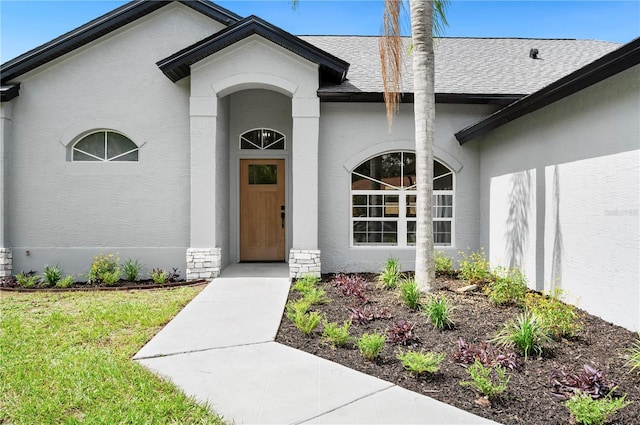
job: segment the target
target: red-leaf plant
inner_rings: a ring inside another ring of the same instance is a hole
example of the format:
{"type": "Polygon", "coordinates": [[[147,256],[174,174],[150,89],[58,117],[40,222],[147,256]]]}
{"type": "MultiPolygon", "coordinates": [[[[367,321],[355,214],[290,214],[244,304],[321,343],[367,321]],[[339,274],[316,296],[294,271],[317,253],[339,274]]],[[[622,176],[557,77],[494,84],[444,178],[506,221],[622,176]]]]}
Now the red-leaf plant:
{"type": "Polygon", "coordinates": [[[366,293],[368,284],[367,280],[358,275],[351,275],[343,273],[339,273],[330,281],[331,285],[341,290],[344,295],[357,297],[363,303],[367,302],[368,298],[366,293]]]}
{"type": "Polygon", "coordinates": [[[477,360],[485,366],[499,366],[513,370],[518,370],[521,366],[521,362],[517,355],[514,351],[506,349],[498,350],[486,342],[481,342],[473,344],[466,342],[461,336],[458,341],[458,349],[450,355],[451,361],[455,363],[460,364],[464,367],[472,364],[477,360]]]}
{"type": "Polygon", "coordinates": [[[594,399],[605,397],[614,390],[616,383],[606,378],[603,372],[585,363],[581,374],[572,374],[568,373],[563,369],[557,369],[551,372],[550,380],[553,387],[552,394],[561,399],[566,400],[572,397],[576,391],[581,391],[587,393],[594,399]]]}
{"type": "Polygon", "coordinates": [[[415,323],[407,320],[398,320],[392,324],[387,333],[387,340],[392,343],[397,345],[414,346],[421,342],[418,336],[414,333],[415,323]]]}

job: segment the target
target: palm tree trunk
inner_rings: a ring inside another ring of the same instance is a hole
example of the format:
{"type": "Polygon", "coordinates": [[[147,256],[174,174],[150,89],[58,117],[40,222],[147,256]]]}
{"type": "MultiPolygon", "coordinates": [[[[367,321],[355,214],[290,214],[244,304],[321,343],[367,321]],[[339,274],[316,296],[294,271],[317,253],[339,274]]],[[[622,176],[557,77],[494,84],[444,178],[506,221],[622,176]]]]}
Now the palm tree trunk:
{"type": "Polygon", "coordinates": [[[432,204],[433,192],[433,157],[435,106],[434,83],[433,16],[433,0],[410,0],[410,8],[413,48],[414,105],[415,123],[417,199],[416,249],[415,278],[421,290],[425,292],[431,291],[435,279],[432,204]]]}

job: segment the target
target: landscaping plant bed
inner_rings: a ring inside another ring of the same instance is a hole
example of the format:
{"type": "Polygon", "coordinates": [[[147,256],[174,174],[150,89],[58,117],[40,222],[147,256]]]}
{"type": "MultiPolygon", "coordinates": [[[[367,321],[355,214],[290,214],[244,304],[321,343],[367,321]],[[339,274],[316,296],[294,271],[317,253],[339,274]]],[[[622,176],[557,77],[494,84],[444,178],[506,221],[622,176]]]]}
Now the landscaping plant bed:
{"type": "MultiPolygon", "coordinates": [[[[452,354],[458,351],[460,337],[468,344],[490,341],[502,327],[523,312],[523,307],[515,305],[498,306],[492,303],[482,291],[460,293],[455,290],[467,286],[468,282],[445,276],[438,277],[433,293],[438,296],[445,296],[454,307],[451,317],[455,324],[451,329],[437,330],[421,312],[410,310],[400,298],[398,290],[382,289],[377,283],[377,275],[366,274],[366,302],[354,295],[345,295],[342,290],[330,284],[335,275],[324,275],[319,287],[325,290],[329,302],[312,305],[309,311],[316,311],[329,322],[341,324],[352,317],[349,307],[369,307],[368,313],[375,312],[391,318],[380,318],[360,324],[353,321],[349,333],[355,339],[366,333],[377,331],[385,334],[399,320],[414,322],[413,334],[420,340],[412,347],[391,344],[388,338],[380,355],[373,361],[365,360],[353,340],[344,347],[333,347],[322,338],[323,326],[322,321],[307,337],[287,317],[283,318],[275,341],[308,352],[433,398],[480,416],[505,424],[570,424],[570,413],[563,401],[553,394],[552,374],[562,370],[572,374],[580,374],[586,364],[602,372],[605,381],[615,383],[614,396],[625,395],[632,403],[610,416],[607,423],[625,425],[638,423],[640,416],[640,375],[637,370],[631,371],[624,354],[637,340],[637,334],[576,309],[583,326],[573,337],[557,339],[544,349],[541,357],[537,353],[529,354],[527,361],[518,354],[519,370],[506,369],[509,380],[506,392],[488,401],[470,387],[463,387],[459,382],[471,380],[465,366],[453,362],[452,354]],[[447,354],[437,373],[420,373],[416,378],[406,370],[397,355],[410,349],[447,354]]],[[[292,290],[289,297],[292,302],[302,298],[300,292],[292,290]]]]}
{"type": "Polygon", "coordinates": [[[97,284],[93,284],[85,282],[75,282],[70,286],[65,288],[38,286],[31,288],[25,288],[8,279],[0,281],[0,291],[17,292],[32,292],[36,291],[53,292],[88,291],[117,291],[155,289],[163,289],[186,286],[194,286],[203,284],[207,282],[205,279],[193,280],[189,281],[181,280],[160,284],[155,283],[153,280],[131,281],[127,281],[121,280],[112,285],[108,286],[97,284]]]}

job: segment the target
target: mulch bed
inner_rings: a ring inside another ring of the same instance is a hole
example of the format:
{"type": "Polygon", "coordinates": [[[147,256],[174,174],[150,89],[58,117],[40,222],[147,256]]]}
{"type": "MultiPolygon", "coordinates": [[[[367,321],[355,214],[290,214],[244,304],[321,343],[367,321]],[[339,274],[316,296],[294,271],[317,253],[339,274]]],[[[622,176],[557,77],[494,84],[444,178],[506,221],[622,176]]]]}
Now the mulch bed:
{"type": "Polygon", "coordinates": [[[85,282],[77,282],[68,288],[44,287],[25,288],[9,281],[0,283],[0,291],[13,292],[65,292],[88,291],[116,291],[139,290],[164,289],[186,286],[192,286],[201,285],[208,282],[204,279],[199,280],[167,282],[163,284],[157,284],[150,280],[144,280],[132,282],[122,280],[111,286],[97,285],[89,284],[85,282]]]}
{"type": "MultiPolygon", "coordinates": [[[[397,293],[379,289],[372,282],[368,287],[368,305],[376,309],[388,309],[393,318],[375,320],[364,325],[352,324],[351,335],[355,337],[376,330],[384,332],[394,321],[402,319],[416,322],[415,332],[422,342],[414,349],[448,354],[438,373],[414,378],[405,370],[396,356],[399,350],[408,349],[387,343],[379,359],[374,362],[365,361],[353,343],[345,348],[333,348],[322,341],[322,324],[308,337],[298,330],[287,318],[283,317],[276,341],[344,365],[476,414],[504,424],[568,424],[570,419],[569,411],[551,392],[550,375],[554,369],[563,368],[570,373],[579,373],[586,363],[604,372],[607,378],[617,383],[616,395],[626,394],[633,403],[610,417],[609,423],[623,425],[639,423],[640,413],[640,374],[629,372],[621,353],[633,344],[637,334],[580,311],[585,328],[573,338],[557,341],[553,347],[545,351],[542,358],[530,357],[519,371],[509,371],[510,380],[507,392],[484,408],[475,402],[480,397],[473,389],[460,386],[459,381],[471,379],[463,366],[451,362],[449,355],[457,350],[459,336],[469,343],[489,341],[503,325],[521,313],[522,309],[516,306],[496,307],[480,291],[461,294],[453,290],[468,284],[451,277],[438,277],[434,293],[446,295],[456,308],[453,313],[454,329],[441,331],[434,328],[423,315],[408,309],[398,297],[397,293]]],[[[341,291],[327,283],[324,288],[332,302],[311,307],[331,321],[341,323],[350,317],[348,307],[360,305],[357,298],[343,295],[341,291]]],[[[300,296],[293,290],[289,298],[296,301],[300,296]]],[[[323,283],[329,282],[332,276],[323,276],[323,283]]],[[[375,275],[367,275],[370,281],[375,282],[375,275]]]]}

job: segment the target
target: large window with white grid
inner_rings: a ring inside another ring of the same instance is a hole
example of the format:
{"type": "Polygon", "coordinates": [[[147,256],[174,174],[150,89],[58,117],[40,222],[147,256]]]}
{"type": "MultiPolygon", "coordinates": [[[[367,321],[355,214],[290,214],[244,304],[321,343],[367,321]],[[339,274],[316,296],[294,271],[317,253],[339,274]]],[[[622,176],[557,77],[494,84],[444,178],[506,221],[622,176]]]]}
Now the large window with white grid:
{"type": "MultiPolygon", "coordinates": [[[[364,161],[351,172],[351,220],[352,230],[351,234],[353,246],[392,246],[405,247],[415,245],[416,237],[416,214],[415,153],[403,151],[385,153],[364,161]]],[[[452,246],[454,223],[454,174],[448,167],[436,160],[434,164],[433,219],[434,245],[439,246],[452,246]]]]}

